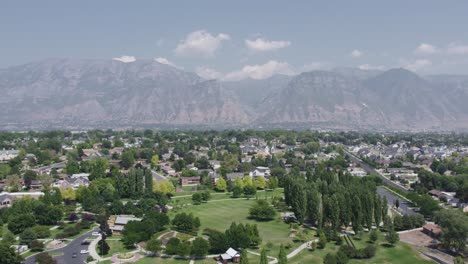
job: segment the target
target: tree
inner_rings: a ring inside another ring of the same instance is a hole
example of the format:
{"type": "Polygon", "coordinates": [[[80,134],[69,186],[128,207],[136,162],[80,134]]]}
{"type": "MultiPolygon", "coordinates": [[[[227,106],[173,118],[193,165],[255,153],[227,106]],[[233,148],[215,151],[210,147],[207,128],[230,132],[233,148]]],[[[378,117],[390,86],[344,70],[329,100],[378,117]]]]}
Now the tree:
{"type": "Polygon", "coordinates": [[[241,253],[240,260],[240,262],[238,263],[243,264],[249,264],[249,262],[247,254],[247,250],[245,249],[243,249],[241,253]]]}
{"type": "Polygon", "coordinates": [[[24,231],[26,228],[31,227],[35,225],[36,220],[34,216],[30,214],[21,214],[11,217],[8,223],[8,229],[12,231],[14,234],[18,234],[24,231]]]}
{"type": "Polygon", "coordinates": [[[122,153],[121,158],[121,164],[124,168],[128,169],[134,165],[135,161],[134,155],[132,151],[126,151],[122,153]]]}
{"type": "Polygon", "coordinates": [[[322,213],[320,209],[321,207],[321,199],[320,194],[315,188],[311,188],[307,193],[307,201],[306,214],[308,221],[312,223],[312,224],[316,224],[320,228],[321,226],[322,220],[322,213]]]}
{"type": "Polygon", "coordinates": [[[72,187],[71,187],[64,189],[60,189],[61,195],[64,200],[69,200],[73,201],[76,200],[76,196],[75,192],[72,187]]]}
{"type": "Polygon", "coordinates": [[[105,255],[109,253],[110,247],[107,242],[106,239],[105,235],[102,235],[101,241],[100,239],[98,242],[98,254],[103,255],[105,255]]]}
{"type": "Polygon", "coordinates": [[[256,194],[256,190],[255,186],[248,184],[250,185],[245,185],[243,190],[245,195],[248,196],[252,196],[256,194]]]}
{"type": "Polygon", "coordinates": [[[151,168],[155,169],[156,168],[158,167],[159,161],[159,156],[157,155],[153,155],[151,159],[151,168]]]}
{"type": "Polygon", "coordinates": [[[200,192],[195,192],[197,193],[192,194],[192,200],[195,205],[201,204],[202,200],[202,196],[200,192]]]}
{"type": "Polygon", "coordinates": [[[281,243],[278,257],[278,264],[286,264],[288,263],[287,258],[286,252],[283,245],[281,243]]]}
{"type": "Polygon", "coordinates": [[[174,219],[172,220],[172,224],[177,230],[188,231],[190,232],[196,230],[200,227],[200,221],[198,217],[195,217],[191,212],[190,214],[184,213],[180,213],[175,215],[174,219]]]}
{"type": "Polygon", "coordinates": [[[216,183],[216,190],[221,192],[225,192],[227,189],[227,184],[225,179],[224,181],[224,177],[223,179],[222,177],[218,179],[216,183]]]}
{"type": "Polygon", "coordinates": [[[169,181],[168,180],[164,180],[159,182],[155,181],[153,183],[153,191],[155,192],[159,192],[163,193],[167,195],[174,195],[175,193],[175,188],[173,184],[169,181]]]}
{"type": "Polygon", "coordinates": [[[48,174],[40,174],[39,176],[38,174],[38,179],[41,183],[44,190],[45,191],[49,190],[54,180],[52,176],[48,174]]]}
{"type": "MultiPolygon", "coordinates": [[[[16,238],[14,234],[8,229],[3,229],[2,238],[2,240],[0,244],[12,245],[16,240],[16,238]]],[[[0,263],[2,263],[1,261],[0,263]]]]}
{"type": "Polygon", "coordinates": [[[261,190],[265,189],[266,183],[265,178],[260,176],[261,177],[257,177],[254,182],[256,188],[259,189],[263,189],[261,190]]]}
{"type": "Polygon", "coordinates": [[[442,232],[441,242],[444,247],[449,250],[453,249],[457,252],[463,252],[465,249],[466,242],[468,238],[468,216],[460,211],[456,210],[442,210],[437,212],[434,219],[436,223],[440,225],[442,232]]]}
{"type": "Polygon", "coordinates": [[[299,222],[301,224],[304,222],[306,213],[306,209],[307,203],[305,194],[304,185],[303,184],[298,182],[294,182],[291,189],[293,195],[292,197],[291,206],[296,218],[299,222]]]}
{"type": "Polygon", "coordinates": [[[23,175],[24,184],[26,188],[26,189],[30,189],[30,188],[32,181],[33,179],[34,181],[37,177],[37,173],[33,171],[29,170],[27,170],[23,175]]]}
{"type": "Polygon", "coordinates": [[[328,253],[325,257],[323,263],[326,264],[337,264],[337,259],[336,255],[332,253],[328,253]]]}
{"type": "Polygon", "coordinates": [[[146,242],[146,250],[152,252],[154,254],[155,254],[161,251],[162,247],[162,241],[154,237],[152,238],[146,242]]]}
{"type": "Polygon", "coordinates": [[[249,210],[249,214],[250,218],[252,218],[258,221],[266,221],[273,220],[276,213],[275,209],[269,205],[267,201],[265,200],[257,200],[256,204],[252,206],[249,210]]]}
{"type": "Polygon", "coordinates": [[[80,172],[80,168],[79,164],[75,160],[71,160],[69,159],[68,161],[65,169],[67,174],[70,175],[76,174],[80,172]]]}
{"type": "Polygon", "coordinates": [[[56,264],[57,262],[51,255],[46,252],[42,252],[44,253],[40,253],[35,257],[36,261],[37,264],[56,264]]]}
{"type": "Polygon", "coordinates": [[[198,237],[192,242],[191,255],[194,256],[199,257],[203,257],[207,255],[209,251],[210,247],[209,242],[206,240],[200,237],[198,237]]]}
{"type": "Polygon", "coordinates": [[[261,251],[260,260],[260,264],[268,264],[267,253],[266,255],[266,250],[264,247],[261,251]]]}
{"type": "Polygon", "coordinates": [[[388,242],[392,245],[393,245],[399,241],[399,235],[392,227],[388,232],[386,236],[386,238],[387,242],[388,242]]]}
{"type": "Polygon", "coordinates": [[[26,244],[26,245],[30,246],[32,241],[36,239],[37,237],[36,233],[34,232],[32,228],[26,228],[20,235],[20,241],[22,244],[26,244]]]}
{"type": "Polygon", "coordinates": [[[31,241],[30,245],[31,251],[36,252],[43,251],[44,249],[44,243],[42,241],[34,240],[32,241],[31,241]]]}
{"type": "Polygon", "coordinates": [[[370,239],[372,243],[376,243],[374,242],[378,240],[378,234],[376,230],[374,228],[370,233],[370,239]]]}
{"type": "Polygon", "coordinates": [[[242,188],[237,185],[235,185],[232,190],[232,196],[233,198],[237,198],[241,197],[243,190],[242,188]]]}
{"type": "Polygon", "coordinates": [[[190,254],[191,250],[191,246],[190,242],[186,241],[187,242],[183,242],[179,243],[179,244],[177,248],[177,255],[182,256],[186,256],[190,254]]]}
{"type": "Polygon", "coordinates": [[[327,241],[327,239],[323,231],[321,231],[319,236],[318,247],[321,249],[325,248],[327,241]]]}
{"type": "Polygon", "coordinates": [[[11,175],[6,178],[6,186],[7,186],[9,191],[12,192],[16,192],[22,189],[22,186],[20,177],[17,175],[11,175]]]}
{"type": "Polygon", "coordinates": [[[175,237],[173,237],[169,239],[166,245],[165,253],[169,255],[173,255],[177,254],[179,244],[181,243],[179,239],[175,237]]]}

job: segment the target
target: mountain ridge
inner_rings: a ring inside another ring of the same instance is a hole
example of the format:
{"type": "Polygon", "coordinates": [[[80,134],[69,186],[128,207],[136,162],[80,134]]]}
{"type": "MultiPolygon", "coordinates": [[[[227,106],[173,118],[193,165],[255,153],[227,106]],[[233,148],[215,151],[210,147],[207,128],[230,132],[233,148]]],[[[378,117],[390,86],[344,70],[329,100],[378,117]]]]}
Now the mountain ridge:
{"type": "Polygon", "coordinates": [[[0,69],[0,112],[0,121],[5,129],[39,129],[62,128],[66,129],[108,127],[114,128],[175,126],[220,128],[233,127],[294,127],[354,130],[370,129],[391,131],[396,130],[468,130],[468,107],[465,103],[468,98],[468,76],[454,75],[421,76],[404,69],[392,69],[385,71],[367,71],[350,68],[341,68],[324,71],[311,71],[292,76],[275,75],[263,80],[248,79],[234,82],[215,80],[206,80],[193,73],[151,60],[139,60],[129,63],[112,60],[49,59],[0,69]]]}

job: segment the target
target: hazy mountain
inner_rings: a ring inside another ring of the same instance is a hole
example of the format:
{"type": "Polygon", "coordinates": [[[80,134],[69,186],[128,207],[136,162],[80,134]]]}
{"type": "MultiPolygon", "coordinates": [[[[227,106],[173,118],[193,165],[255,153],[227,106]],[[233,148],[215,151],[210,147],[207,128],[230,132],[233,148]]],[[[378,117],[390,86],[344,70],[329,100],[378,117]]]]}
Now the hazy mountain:
{"type": "Polygon", "coordinates": [[[268,97],[278,92],[285,87],[292,77],[283,75],[275,75],[269,78],[261,80],[252,79],[248,79],[236,81],[223,82],[223,86],[232,91],[242,102],[251,107],[257,107],[268,97]]]}
{"type": "Polygon", "coordinates": [[[391,130],[402,129],[421,130],[426,129],[439,130],[468,129],[468,76],[441,75],[421,77],[405,69],[393,69],[386,71],[366,71],[349,68],[340,68],[329,71],[312,71],[293,76],[277,75],[264,80],[249,79],[233,82],[207,81],[190,72],[148,60],[140,60],[130,63],[108,60],[86,60],[50,59],[0,70],[0,121],[3,129],[120,127],[159,126],[172,125],[223,128],[228,126],[257,127],[261,126],[354,129],[368,129],[391,130]]]}

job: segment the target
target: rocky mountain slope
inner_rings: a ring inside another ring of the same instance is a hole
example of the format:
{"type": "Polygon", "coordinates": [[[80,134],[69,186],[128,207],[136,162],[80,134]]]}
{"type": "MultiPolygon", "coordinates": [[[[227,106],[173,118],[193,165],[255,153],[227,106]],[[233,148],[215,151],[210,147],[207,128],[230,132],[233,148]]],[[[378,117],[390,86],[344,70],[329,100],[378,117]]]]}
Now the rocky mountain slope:
{"type": "Polygon", "coordinates": [[[50,59],[0,70],[0,129],[48,129],[57,128],[72,129],[95,128],[162,127],[173,126],[221,128],[232,127],[289,127],[351,129],[397,130],[468,130],[468,76],[439,75],[422,77],[403,69],[394,69],[386,71],[365,71],[349,68],[338,68],[331,71],[318,71],[306,72],[293,77],[276,76],[263,80],[245,80],[234,82],[201,79],[196,74],[148,60],[140,60],[130,63],[108,60],[88,60],[50,59]]]}

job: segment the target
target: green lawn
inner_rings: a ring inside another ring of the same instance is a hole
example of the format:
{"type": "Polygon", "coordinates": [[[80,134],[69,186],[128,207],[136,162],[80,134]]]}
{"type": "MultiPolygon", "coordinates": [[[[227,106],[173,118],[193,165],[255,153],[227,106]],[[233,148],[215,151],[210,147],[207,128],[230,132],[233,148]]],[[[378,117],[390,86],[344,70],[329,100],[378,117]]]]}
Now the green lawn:
{"type": "MultiPolygon", "coordinates": [[[[108,257],[109,257],[116,253],[126,253],[134,250],[136,249],[132,248],[129,249],[125,247],[122,241],[118,240],[109,240],[109,239],[105,241],[109,244],[110,249],[108,253],[108,254],[101,256],[105,258],[108,257]]],[[[96,250],[98,253],[98,254],[100,253],[98,248],[96,245],[96,250]]],[[[112,237],[109,238],[111,239],[112,237]]]]}
{"type": "MultiPolygon", "coordinates": [[[[380,263],[423,264],[428,264],[433,262],[422,258],[419,253],[410,246],[406,244],[399,242],[395,246],[391,247],[386,246],[384,239],[383,234],[379,232],[379,239],[375,244],[377,247],[376,255],[372,259],[362,260],[352,259],[348,262],[351,264],[374,263],[380,263]]],[[[326,254],[336,252],[340,248],[333,243],[328,243],[325,249],[318,249],[314,251],[304,250],[300,253],[287,262],[293,264],[316,263],[323,263],[323,259],[326,254]]],[[[368,241],[368,234],[364,234],[361,240],[352,240],[357,248],[362,248],[371,244],[368,241]]]]}
{"type": "MultiPolygon", "coordinates": [[[[141,259],[136,262],[133,263],[138,264],[152,264],[156,263],[167,264],[188,264],[190,260],[184,260],[168,258],[159,258],[155,257],[155,258],[150,257],[146,257],[141,259]]],[[[205,262],[211,264],[216,263],[213,261],[211,262],[205,262]]],[[[200,264],[205,263],[203,262],[197,262],[195,263],[200,264]]]]}
{"type": "MultiPolygon", "coordinates": [[[[255,202],[255,198],[251,198],[250,200],[242,199],[215,200],[199,205],[190,205],[170,211],[169,215],[171,218],[177,213],[181,212],[192,213],[200,218],[201,226],[199,233],[200,235],[205,228],[216,229],[222,231],[226,230],[230,226],[232,222],[242,223],[257,224],[264,246],[268,242],[275,244],[271,251],[271,256],[277,256],[279,251],[280,244],[292,243],[292,248],[287,252],[294,250],[294,248],[300,245],[302,243],[293,243],[292,240],[289,236],[290,232],[289,225],[284,223],[280,218],[279,212],[274,220],[267,222],[258,222],[253,220],[247,219],[249,209],[255,202]]],[[[259,199],[266,197],[270,198],[273,195],[281,195],[282,189],[274,192],[258,192],[259,199]]]]}

